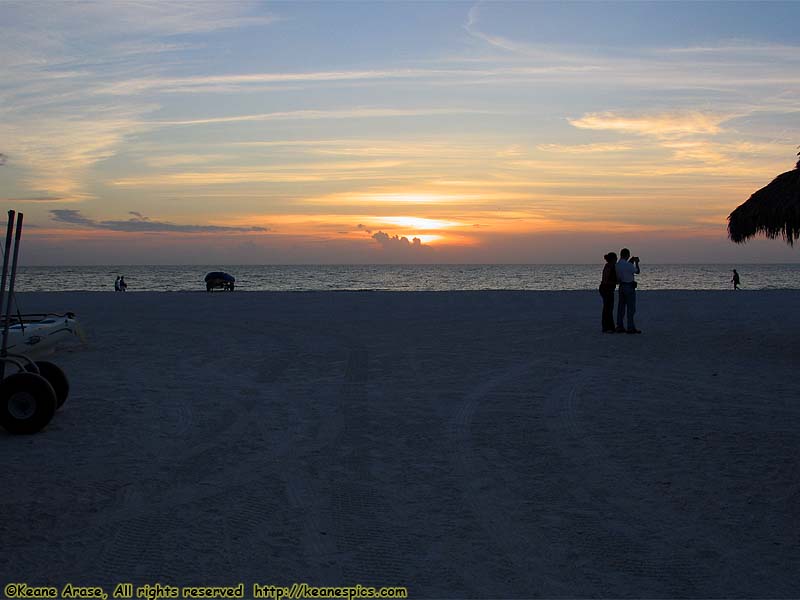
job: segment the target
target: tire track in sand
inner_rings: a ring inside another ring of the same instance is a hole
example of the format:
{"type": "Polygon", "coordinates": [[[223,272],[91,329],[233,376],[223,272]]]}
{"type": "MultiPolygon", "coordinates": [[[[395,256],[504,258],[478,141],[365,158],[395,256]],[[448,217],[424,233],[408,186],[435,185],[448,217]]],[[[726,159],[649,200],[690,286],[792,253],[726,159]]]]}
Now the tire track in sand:
{"type": "MultiPolygon", "coordinates": [[[[546,558],[543,552],[548,545],[524,535],[510,514],[497,510],[497,506],[481,486],[475,469],[476,459],[470,440],[471,422],[482,400],[494,390],[508,384],[512,384],[530,373],[546,360],[542,358],[529,360],[511,365],[494,377],[486,380],[465,396],[451,419],[450,435],[455,439],[455,452],[453,457],[466,502],[480,525],[495,547],[501,551],[507,562],[513,565],[515,573],[523,581],[517,585],[532,595],[570,595],[570,589],[554,580],[543,581],[542,574],[547,573],[546,558]]],[[[490,583],[497,580],[484,564],[471,564],[467,573],[462,574],[481,595],[496,593],[496,587],[490,583]]]]}
{"type": "MultiPolygon", "coordinates": [[[[275,496],[261,490],[260,480],[267,486],[274,481],[275,466],[280,456],[285,455],[290,447],[285,437],[273,445],[269,460],[245,460],[232,465],[221,463],[224,447],[232,438],[241,438],[254,422],[263,427],[264,419],[259,418],[260,398],[279,397],[265,385],[241,388],[244,394],[229,394],[229,398],[238,401],[234,419],[215,429],[215,436],[175,456],[165,455],[166,463],[175,463],[171,470],[175,474],[186,471],[178,478],[188,483],[172,485],[167,491],[148,498],[141,484],[128,484],[117,497],[117,502],[105,511],[94,527],[113,527],[113,533],[103,545],[95,559],[97,576],[115,580],[126,576],[130,579],[137,573],[147,574],[149,582],[161,577],[173,577],[178,574],[164,564],[168,561],[161,551],[160,539],[180,525],[177,516],[181,506],[199,502],[230,507],[220,521],[222,544],[217,544],[217,563],[224,565],[223,572],[229,572],[236,562],[231,553],[233,545],[241,546],[243,535],[261,530],[270,520],[275,501],[275,496]],[[211,467],[216,464],[224,471],[225,485],[217,485],[211,467]]],[[[289,351],[282,354],[267,371],[253,369],[251,377],[259,383],[275,384],[293,362],[294,344],[288,342],[289,351]]],[[[177,431],[188,433],[194,420],[194,408],[190,400],[177,403],[171,411],[178,417],[177,431]]]]}
{"type": "MultiPolygon", "coordinates": [[[[590,367],[574,372],[547,395],[544,405],[545,413],[556,435],[565,439],[560,446],[576,469],[576,477],[594,504],[583,514],[575,514],[575,529],[593,531],[592,535],[573,536],[572,544],[584,554],[606,562],[625,574],[626,579],[657,587],[647,589],[649,594],[666,594],[672,596],[702,596],[708,579],[697,562],[673,552],[670,540],[664,537],[660,524],[684,522],[686,515],[679,515],[665,502],[652,502],[653,492],[636,479],[626,467],[610,456],[603,446],[581,424],[578,407],[580,392],[594,382],[600,385],[607,379],[608,367],[590,367]],[[605,516],[599,521],[597,515],[605,516]]],[[[606,582],[605,593],[615,595],[619,589],[608,589],[606,582]]]]}

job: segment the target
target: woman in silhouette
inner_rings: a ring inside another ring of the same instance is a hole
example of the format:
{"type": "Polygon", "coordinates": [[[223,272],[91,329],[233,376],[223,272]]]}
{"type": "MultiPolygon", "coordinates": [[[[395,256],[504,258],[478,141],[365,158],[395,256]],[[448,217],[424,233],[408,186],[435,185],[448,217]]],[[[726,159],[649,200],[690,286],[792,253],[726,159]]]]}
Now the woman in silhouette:
{"type": "Polygon", "coordinates": [[[606,263],[603,269],[601,283],[599,287],[599,291],[603,300],[602,319],[602,329],[603,333],[615,333],[615,326],[613,314],[614,306],[614,292],[617,282],[615,266],[617,261],[617,256],[615,252],[610,252],[604,256],[606,263]]]}

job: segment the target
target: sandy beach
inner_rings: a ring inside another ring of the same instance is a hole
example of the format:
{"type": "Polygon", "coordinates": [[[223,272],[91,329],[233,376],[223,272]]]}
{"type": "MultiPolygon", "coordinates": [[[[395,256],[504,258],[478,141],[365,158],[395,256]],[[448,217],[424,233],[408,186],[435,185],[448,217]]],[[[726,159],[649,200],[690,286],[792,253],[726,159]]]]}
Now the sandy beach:
{"type": "Polygon", "coordinates": [[[797,597],[800,592],[800,419],[797,382],[800,291],[640,292],[637,323],[643,335],[601,335],[598,292],[290,293],[31,293],[18,296],[24,312],[74,310],[87,330],[87,346],[52,357],[70,376],[72,395],[45,431],[33,436],[1,435],[4,485],[0,500],[0,580],[38,585],[103,585],[109,593],[116,582],[186,585],[281,584],[406,586],[412,598],[635,597],[797,597]]]}

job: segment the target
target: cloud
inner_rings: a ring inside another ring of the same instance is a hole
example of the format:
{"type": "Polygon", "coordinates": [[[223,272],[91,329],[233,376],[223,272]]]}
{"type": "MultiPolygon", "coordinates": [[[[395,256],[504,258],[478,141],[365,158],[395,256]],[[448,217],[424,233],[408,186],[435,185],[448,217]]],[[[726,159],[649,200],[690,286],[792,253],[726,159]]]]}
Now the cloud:
{"type": "Polygon", "coordinates": [[[197,49],[202,46],[187,44],[181,44],[152,41],[132,40],[118,43],[112,46],[114,56],[119,57],[126,57],[173,52],[179,52],[197,49]]]}
{"type": "Polygon", "coordinates": [[[93,229],[98,229],[127,232],[158,232],[191,233],[240,232],[266,232],[270,230],[264,227],[240,227],[205,225],[181,225],[163,221],[155,221],[134,211],[128,212],[135,217],[122,221],[109,220],[105,221],[96,221],[81,214],[79,210],[67,209],[50,210],[53,219],[57,222],[84,226],[93,229]]]}
{"type": "MultiPolygon", "coordinates": [[[[391,173],[398,167],[402,165],[402,161],[378,161],[353,162],[335,161],[327,163],[299,163],[277,165],[274,169],[231,168],[225,171],[193,171],[151,175],[114,180],[113,184],[119,186],[155,186],[162,187],[166,185],[191,186],[225,185],[246,183],[281,182],[291,183],[324,181],[324,182],[379,178],[391,173]]],[[[408,176],[392,176],[396,179],[408,176]]]]}
{"type": "Polygon", "coordinates": [[[298,72],[294,73],[259,73],[227,75],[179,77],[160,77],[142,78],[119,81],[101,87],[95,92],[99,94],[127,95],[147,92],[154,89],[172,93],[184,92],[191,93],[198,90],[211,91],[218,89],[222,91],[253,86],[281,84],[392,79],[425,78],[436,78],[448,75],[461,75],[461,71],[430,69],[398,69],[392,70],[341,71],[298,72]]]}
{"type": "Polygon", "coordinates": [[[175,154],[169,155],[157,153],[144,156],[140,159],[143,163],[152,168],[160,169],[172,167],[179,167],[187,165],[200,165],[218,163],[224,162],[230,156],[223,154],[175,154]]]}
{"type": "Polygon", "coordinates": [[[378,243],[385,249],[392,250],[415,250],[425,248],[420,239],[415,236],[410,242],[406,236],[401,237],[397,235],[391,236],[383,231],[379,231],[371,236],[378,243]]]}
{"type": "MultiPolygon", "coordinates": [[[[478,3],[469,10],[463,28],[473,38],[493,51],[490,55],[472,60],[497,63],[501,60],[530,61],[555,68],[554,74],[559,73],[567,76],[562,80],[585,86],[592,82],[603,86],[632,87],[638,89],[666,89],[684,92],[689,89],[701,90],[704,94],[712,91],[726,95],[738,94],[751,96],[743,105],[748,108],[754,105],[776,104],[776,95],[787,89],[796,88],[799,81],[797,66],[800,62],[800,47],[751,41],[720,42],[717,46],[712,45],[676,48],[643,46],[621,53],[619,48],[586,46],[566,35],[562,43],[541,44],[523,39],[512,39],[489,31],[481,24],[481,12],[491,10],[491,3],[478,3]],[[568,65],[576,66],[581,73],[579,77],[569,77],[568,65]]],[[[499,27],[499,20],[493,22],[499,27]]]]}
{"type": "Polygon", "coordinates": [[[208,43],[198,37],[179,38],[175,35],[207,33],[232,28],[263,27],[280,20],[263,3],[247,1],[227,2],[161,2],[120,0],[112,3],[96,2],[12,2],[3,4],[3,17],[0,21],[0,59],[3,83],[0,87],[0,136],[4,153],[13,157],[15,167],[19,165],[18,182],[32,196],[68,196],[77,201],[94,197],[88,190],[93,165],[116,154],[133,135],[151,129],[142,117],[161,107],[154,101],[143,102],[135,98],[101,97],[96,92],[121,78],[129,80],[144,73],[157,75],[174,67],[191,51],[208,43]],[[166,53],[179,53],[173,60],[157,60],[166,53]]]}
{"type": "Polygon", "coordinates": [[[480,5],[476,4],[468,10],[467,20],[463,27],[472,36],[490,45],[499,49],[511,52],[524,52],[529,49],[523,44],[515,42],[503,37],[491,35],[486,33],[479,28],[480,14],[480,5]]]}
{"type": "Polygon", "coordinates": [[[54,221],[66,223],[84,225],[94,227],[98,224],[94,221],[81,215],[80,211],[71,209],[55,209],[50,211],[50,212],[54,221]]]}
{"type": "Polygon", "coordinates": [[[590,144],[569,145],[555,144],[542,144],[537,146],[538,149],[547,152],[574,154],[600,153],[615,152],[625,152],[633,149],[632,144],[592,143],[590,144]]]}
{"type": "Polygon", "coordinates": [[[462,27],[471,36],[495,49],[514,55],[522,56],[532,59],[546,60],[550,63],[558,62],[564,64],[568,63],[577,64],[592,71],[595,67],[588,66],[588,57],[577,54],[571,54],[559,51],[553,51],[552,46],[536,45],[518,41],[502,36],[489,33],[480,27],[480,3],[475,5],[468,11],[467,20],[462,27]]]}
{"type": "MultiPolygon", "coordinates": [[[[579,119],[568,121],[576,128],[613,131],[641,136],[650,147],[660,147],[670,152],[672,159],[682,164],[678,165],[636,163],[628,162],[628,167],[637,164],[639,172],[654,175],[704,173],[710,174],[722,168],[718,174],[734,174],[745,177],[749,162],[757,173],[765,167],[752,162],[758,160],[762,161],[780,157],[785,147],[779,143],[754,142],[738,139],[731,139],[731,134],[739,134],[735,129],[725,130],[721,124],[742,116],[734,113],[722,114],[697,111],[684,111],[668,113],[624,115],[612,112],[588,113],[579,119]]],[[[539,146],[540,151],[577,152],[637,150],[646,152],[648,148],[633,139],[620,144],[590,144],[573,146],[547,145],[539,146]]]]}
{"type": "Polygon", "coordinates": [[[662,139],[671,139],[695,135],[715,135],[722,131],[720,124],[736,116],[692,111],[685,112],[634,115],[630,116],[617,114],[613,112],[602,112],[588,113],[578,119],[568,119],[569,123],[577,128],[595,130],[609,130],[655,137],[662,139]]]}
{"type": "Polygon", "coordinates": [[[363,230],[364,231],[368,234],[372,234],[372,230],[368,228],[364,225],[362,224],[358,224],[357,227],[359,230],[363,230]]]}
{"type": "Polygon", "coordinates": [[[16,19],[31,28],[35,27],[43,32],[46,28],[54,29],[54,35],[98,38],[104,33],[118,37],[140,35],[177,35],[208,32],[226,29],[268,25],[280,20],[276,15],[264,12],[262,6],[254,2],[157,2],[133,0],[129,1],[119,0],[111,3],[93,2],[15,3],[11,3],[16,19]],[[53,23],[62,24],[62,29],[54,28],[53,23]]]}
{"type": "Polygon", "coordinates": [[[413,109],[391,108],[373,108],[362,107],[353,109],[335,110],[302,110],[265,113],[175,121],[152,121],[153,126],[175,126],[241,122],[285,120],[352,119],[367,118],[404,117],[473,114],[496,114],[492,111],[478,109],[456,108],[419,108],[413,109]]]}
{"type": "Polygon", "coordinates": [[[26,197],[6,197],[0,198],[0,202],[19,203],[66,203],[73,202],[76,201],[68,197],[50,196],[30,196],[26,197]]]}
{"type": "Polygon", "coordinates": [[[304,202],[310,204],[331,204],[339,206],[351,205],[356,206],[365,204],[369,205],[380,204],[391,204],[406,205],[411,204],[428,205],[454,203],[463,204],[480,202],[487,199],[486,194],[450,193],[443,193],[423,191],[409,193],[393,191],[357,192],[339,192],[317,197],[306,198],[304,202]]]}
{"type": "Polygon", "coordinates": [[[85,190],[90,167],[98,162],[114,156],[123,142],[129,135],[146,129],[139,118],[153,107],[93,107],[91,114],[85,113],[56,112],[12,118],[0,119],[0,138],[9,145],[17,163],[23,167],[22,181],[37,195],[69,196],[77,200],[91,197],[85,190]]]}
{"type": "Polygon", "coordinates": [[[798,61],[798,47],[794,45],[746,42],[742,41],[734,42],[717,45],[664,48],[659,49],[660,53],[680,55],[712,55],[727,58],[734,57],[746,59],[751,61],[762,57],[772,61],[783,59],[794,62],[798,61]]]}
{"type": "Polygon", "coordinates": [[[714,144],[704,141],[674,141],[672,142],[664,142],[663,146],[671,150],[675,159],[680,160],[697,163],[720,163],[725,161],[728,157],[724,151],[726,146],[719,144],[714,144]]]}
{"type": "Polygon", "coordinates": [[[564,75],[578,75],[588,71],[597,71],[600,67],[589,65],[548,65],[541,66],[519,66],[507,67],[495,66],[483,69],[461,68],[407,68],[376,70],[330,71],[233,74],[183,77],[158,77],[138,78],[116,81],[98,86],[92,93],[128,96],[156,92],[170,93],[225,92],[260,89],[266,87],[273,90],[278,86],[304,87],[320,84],[369,84],[409,80],[436,85],[445,84],[469,84],[475,81],[494,81],[500,78],[507,78],[527,80],[533,77],[550,77],[564,75]]]}

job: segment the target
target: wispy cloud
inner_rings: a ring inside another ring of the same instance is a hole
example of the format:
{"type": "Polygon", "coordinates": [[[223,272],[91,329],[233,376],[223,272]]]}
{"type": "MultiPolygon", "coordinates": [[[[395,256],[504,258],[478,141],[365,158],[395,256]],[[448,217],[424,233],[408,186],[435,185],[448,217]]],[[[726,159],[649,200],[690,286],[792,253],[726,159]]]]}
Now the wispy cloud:
{"type": "Polygon", "coordinates": [[[485,42],[495,48],[516,53],[522,53],[530,55],[534,53],[530,47],[502,36],[494,35],[481,31],[478,27],[478,15],[477,6],[470,10],[470,17],[464,28],[474,37],[485,42]]]}
{"type": "Polygon", "coordinates": [[[240,232],[266,232],[270,229],[263,227],[242,227],[207,225],[195,225],[177,224],[169,222],[152,220],[137,212],[131,211],[132,218],[125,220],[112,220],[98,221],[85,216],[80,211],[71,209],[56,209],[50,211],[52,219],[57,222],[82,226],[87,228],[125,232],[205,233],[240,232]]]}
{"type": "Polygon", "coordinates": [[[286,165],[279,165],[272,169],[240,168],[231,167],[225,170],[197,171],[158,174],[140,177],[123,178],[112,181],[113,185],[126,187],[137,186],[194,186],[253,183],[275,183],[280,182],[289,183],[323,181],[344,181],[365,178],[369,179],[402,165],[401,161],[375,160],[377,161],[341,162],[286,165]]]}
{"type": "MultiPolygon", "coordinates": [[[[618,48],[588,48],[574,37],[566,36],[563,44],[550,44],[546,46],[486,31],[481,25],[481,12],[491,10],[492,3],[478,3],[469,10],[463,27],[472,38],[486,45],[493,53],[487,56],[470,57],[461,61],[494,64],[496,69],[504,62],[512,61],[532,64],[538,68],[548,66],[558,73],[562,81],[585,85],[591,82],[605,86],[610,84],[634,88],[716,91],[723,94],[738,94],[745,90],[757,95],[758,103],[771,102],[771,88],[800,85],[800,45],[764,43],[746,39],[721,41],[716,44],[651,48],[644,46],[620,53],[618,48]],[[568,66],[576,69],[574,76],[570,77],[568,66]]],[[[448,62],[458,62],[457,58],[448,62]]]]}
{"type": "Polygon", "coordinates": [[[641,135],[652,136],[663,139],[669,139],[702,134],[717,134],[721,132],[721,124],[731,119],[736,115],[686,111],[682,112],[653,114],[625,115],[612,112],[588,113],[581,118],[568,120],[571,125],[580,129],[608,130],[641,135]]]}
{"type": "Polygon", "coordinates": [[[188,165],[193,165],[215,163],[219,163],[231,158],[224,154],[199,154],[158,154],[145,156],[141,161],[149,166],[155,168],[164,168],[188,165]]]}
{"type": "Polygon", "coordinates": [[[97,162],[113,156],[126,136],[146,128],[139,118],[148,108],[129,108],[127,113],[124,107],[104,107],[86,115],[45,114],[36,119],[0,121],[0,135],[15,157],[15,164],[25,168],[21,177],[31,190],[44,191],[51,195],[78,199],[91,197],[86,188],[86,178],[90,167],[97,162]]]}
{"type": "Polygon", "coordinates": [[[411,139],[406,138],[384,139],[357,139],[353,138],[336,140],[324,139],[296,140],[279,140],[223,143],[219,146],[238,148],[281,148],[284,155],[289,151],[314,155],[352,157],[393,157],[407,159],[474,159],[485,160],[488,153],[493,152],[497,156],[513,156],[519,153],[521,149],[519,145],[500,147],[493,151],[486,141],[472,138],[449,135],[445,138],[430,138],[416,135],[411,139]]]}
{"type": "MultiPolygon", "coordinates": [[[[160,54],[178,52],[183,52],[198,49],[199,45],[184,43],[175,43],[160,41],[131,40],[117,43],[112,48],[114,57],[135,57],[153,54],[160,54]]],[[[105,89],[106,85],[100,88],[100,90],[105,89]]]]}
{"type": "Polygon", "coordinates": [[[119,0],[112,3],[102,2],[37,2],[9,3],[16,22],[24,24],[27,30],[44,30],[53,23],[61,24],[64,30],[81,37],[98,38],[105,34],[114,36],[179,35],[245,27],[269,25],[281,20],[277,14],[264,12],[262,4],[250,1],[214,3],[210,2],[156,2],[145,0],[119,0]]]}
{"type": "Polygon", "coordinates": [[[15,204],[18,203],[57,203],[55,204],[76,202],[75,199],[66,197],[48,196],[34,196],[32,197],[12,197],[0,198],[0,202],[6,202],[15,204]]]}
{"type": "Polygon", "coordinates": [[[781,59],[796,62],[800,60],[798,56],[798,46],[794,45],[763,43],[757,43],[747,40],[735,40],[714,45],[659,48],[659,53],[675,55],[693,55],[718,57],[728,59],[735,58],[750,61],[759,61],[766,59],[772,61],[781,59]]]}
{"type": "Polygon", "coordinates": [[[244,122],[283,120],[354,119],[367,118],[408,117],[474,114],[496,114],[496,111],[470,108],[442,108],[438,107],[430,108],[377,108],[364,107],[360,108],[333,110],[305,110],[264,113],[185,120],[163,121],[153,121],[152,126],[178,126],[244,122]]]}
{"type": "Polygon", "coordinates": [[[482,201],[485,197],[480,194],[445,193],[421,191],[411,192],[389,191],[377,191],[373,192],[347,192],[331,194],[317,197],[309,197],[304,202],[310,204],[329,204],[342,206],[355,205],[393,204],[398,205],[432,205],[456,203],[462,204],[482,201]]]}
{"type": "Polygon", "coordinates": [[[190,39],[175,37],[190,34],[205,34],[226,29],[268,26],[281,20],[260,2],[161,2],[120,0],[113,2],[8,2],[3,5],[3,17],[0,21],[0,75],[4,83],[0,88],[0,136],[6,152],[14,157],[15,177],[24,184],[31,196],[47,195],[84,199],[93,197],[88,185],[91,167],[100,161],[115,155],[128,137],[149,129],[143,116],[159,107],[158,101],[140,101],[131,97],[109,99],[97,95],[97,90],[120,78],[125,81],[143,73],[155,74],[180,64],[186,65],[186,55],[208,43],[198,37],[190,39]],[[152,55],[182,54],[179,60],[155,62],[152,55]]]}
{"type": "Polygon", "coordinates": [[[213,91],[215,87],[227,91],[240,87],[275,84],[329,82],[391,79],[428,78],[460,74],[460,71],[451,71],[436,69],[396,69],[390,70],[338,71],[303,72],[236,74],[229,74],[209,76],[139,78],[115,82],[98,88],[96,94],[126,95],[143,93],[152,90],[174,93],[179,92],[191,92],[201,89],[205,91],[213,91]]]}
{"type": "Polygon", "coordinates": [[[507,37],[489,33],[483,30],[480,26],[480,22],[481,4],[475,4],[468,12],[464,28],[471,36],[483,42],[496,49],[520,55],[524,55],[530,58],[543,58],[550,59],[557,58],[560,60],[571,60],[572,58],[565,54],[560,54],[555,52],[551,49],[539,47],[526,43],[513,40],[507,37]]]}
{"type": "Polygon", "coordinates": [[[573,145],[555,144],[541,144],[537,146],[537,149],[547,152],[574,154],[608,153],[625,152],[634,148],[633,144],[620,143],[616,144],[610,143],[593,143],[589,144],[577,144],[573,145]]]}
{"type": "Polygon", "coordinates": [[[254,90],[264,86],[273,86],[284,84],[367,83],[372,84],[382,81],[413,80],[418,85],[425,82],[450,85],[484,80],[489,82],[505,78],[527,79],[563,75],[578,75],[602,69],[595,65],[554,65],[539,66],[507,66],[499,65],[484,69],[466,68],[402,68],[379,70],[328,71],[237,74],[225,74],[208,76],[136,78],[118,81],[97,87],[93,93],[126,96],[153,92],[168,93],[226,92],[254,90]]]}
{"type": "MultiPolygon", "coordinates": [[[[747,141],[735,138],[736,133],[725,129],[723,125],[743,115],[732,113],[727,114],[695,111],[649,114],[625,114],[613,112],[589,113],[578,119],[569,119],[570,124],[577,128],[639,135],[649,143],[649,147],[629,143],[633,148],[645,153],[656,148],[661,148],[669,152],[671,161],[665,161],[656,156],[613,167],[607,173],[630,171],[628,175],[658,175],[725,174],[738,177],[749,176],[763,169],[762,163],[768,164],[785,153],[785,146],[775,141],[770,143],[747,141]]],[[[541,150],[549,150],[544,145],[541,150]]]]}

